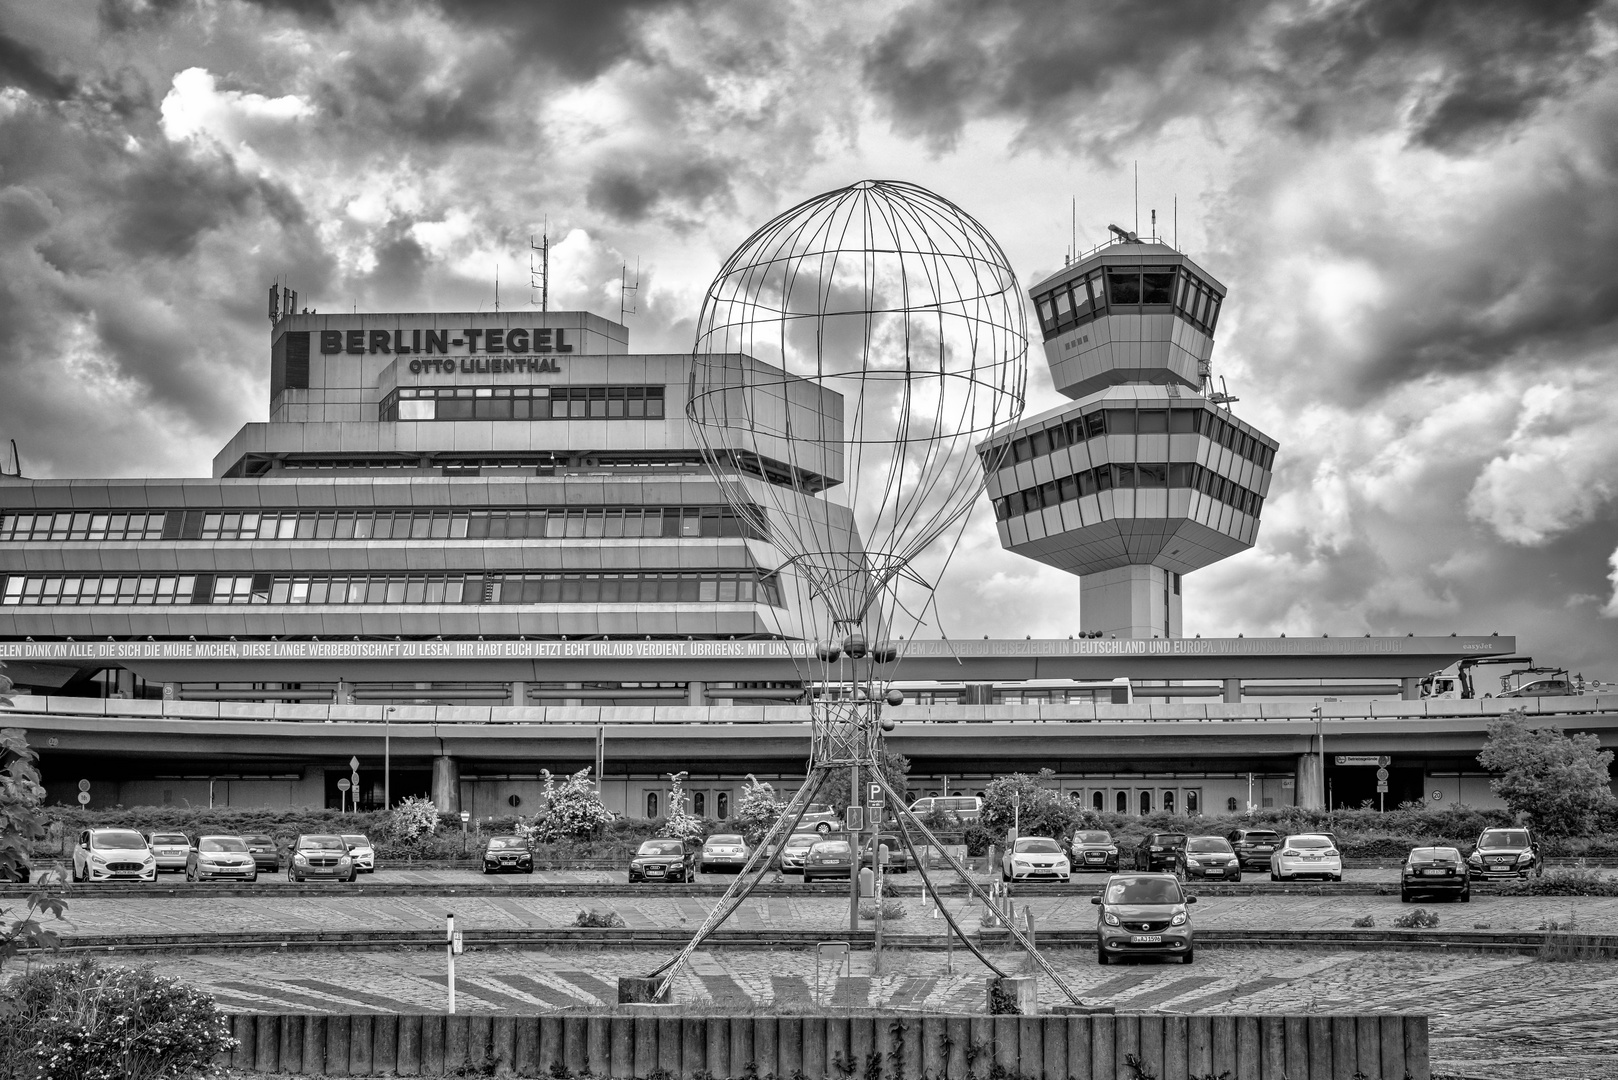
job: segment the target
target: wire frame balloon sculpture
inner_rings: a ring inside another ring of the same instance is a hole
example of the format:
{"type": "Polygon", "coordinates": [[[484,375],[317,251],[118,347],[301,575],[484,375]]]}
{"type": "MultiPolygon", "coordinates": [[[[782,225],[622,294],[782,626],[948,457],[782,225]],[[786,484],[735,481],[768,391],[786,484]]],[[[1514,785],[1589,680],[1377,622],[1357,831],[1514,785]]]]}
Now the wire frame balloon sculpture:
{"type": "MultiPolygon", "coordinates": [[[[689,944],[634,991],[660,1001],[684,960],[756,887],[774,844],[792,832],[834,768],[865,774],[892,803],[902,841],[942,911],[911,832],[941,853],[946,849],[908,810],[881,770],[884,703],[901,704],[903,695],[888,689],[908,638],[935,613],[934,591],[995,462],[979,461],[977,447],[992,431],[1019,418],[1025,401],[1028,340],[1022,291],[1003,251],[982,225],[949,201],[914,184],[866,180],[802,202],[756,231],[726,261],[709,288],[696,333],[686,415],[729,504],[775,554],[772,576],[788,599],[773,608],[780,637],[797,643],[796,661],[811,699],[812,736],[808,778],[689,944]]],[[[945,854],[951,866],[987,904],[990,900],[959,861],[945,854]]],[[[975,947],[945,910],[952,931],[997,974],[1004,974],[975,947]]],[[[1008,926],[1015,940],[1039,959],[1024,935],[1008,926]]],[[[1040,962],[1071,999],[1079,1001],[1055,972],[1040,962]]]]}

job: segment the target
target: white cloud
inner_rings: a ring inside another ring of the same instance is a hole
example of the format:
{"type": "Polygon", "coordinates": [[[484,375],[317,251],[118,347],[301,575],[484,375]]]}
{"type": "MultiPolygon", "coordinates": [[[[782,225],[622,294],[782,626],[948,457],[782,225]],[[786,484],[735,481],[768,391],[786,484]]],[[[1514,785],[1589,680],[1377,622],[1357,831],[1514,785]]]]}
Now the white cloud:
{"type": "Polygon", "coordinates": [[[257,144],[276,135],[278,130],[312,116],[314,108],[302,98],[291,94],[273,98],[257,93],[219,89],[216,77],[204,68],[192,67],[177,73],[160,106],[162,132],[171,141],[211,144],[238,157],[243,164],[256,168],[260,166],[262,147],[257,144]]]}

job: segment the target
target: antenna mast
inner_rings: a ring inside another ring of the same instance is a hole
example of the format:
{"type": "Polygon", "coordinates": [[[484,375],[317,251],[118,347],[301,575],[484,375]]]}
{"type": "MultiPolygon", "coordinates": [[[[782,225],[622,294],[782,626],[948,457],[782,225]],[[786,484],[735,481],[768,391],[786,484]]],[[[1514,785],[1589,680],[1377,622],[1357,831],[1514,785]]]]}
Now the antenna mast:
{"type": "Polygon", "coordinates": [[[500,309],[499,292],[499,274],[498,263],[496,263],[494,269],[494,312],[498,314],[500,309]]]}
{"type": "Polygon", "coordinates": [[[530,303],[533,303],[532,290],[538,287],[542,314],[548,312],[548,216],[542,231],[540,244],[536,245],[533,236],[530,237],[530,286],[531,290],[530,303]],[[540,262],[537,271],[534,263],[534,255],[537,251],[540,262]]]}
{"type": "Polygon", "coordinates": [[[622,323],[625,315],[637,313],[639,280],[639,268],[637,259],[637,273],[632,285],[627,277],[627,264],[621,266],[621,286],[620,323],[622,323]],[[630,294],[637,294],[634,303],[630,303],[630,294]]]}

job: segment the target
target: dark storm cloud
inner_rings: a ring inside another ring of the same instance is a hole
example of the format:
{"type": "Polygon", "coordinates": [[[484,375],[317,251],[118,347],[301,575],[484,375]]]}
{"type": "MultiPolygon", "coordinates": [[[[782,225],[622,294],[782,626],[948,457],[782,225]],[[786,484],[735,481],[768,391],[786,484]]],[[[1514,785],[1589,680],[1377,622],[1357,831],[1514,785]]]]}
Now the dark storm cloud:
{"type": "Polygon", "coordinates": [[[173,258],[188,255],[202,237],[238,219],[263,213],[287,225],[296,225],[303,216],[294,196],[275,185],[242,175],[226,158],[198,158],[173,145],[161,144],[145,155],[121,161],[108,173],[93,178],[91,182],[116,209],[109,215],[110,239],[126,253],[137,258],[173,258]]]}
{"type": "Polygon", "coordinates": [[[631,224],[641,221],[656,210],[692,211],[712,202],[729,200],[733,164],[715,160],[692,161],[679,159],[615,164],[599,169],[591,178],[586,191],[586,201],[591,208],[631,224]]]}
{"type": "Polygon", "coordinates": [[[78,86],[75,79],[51,71],[52,65],[40,51],[0,31],[0,84],[17,87],[42,97],[59,100],[72,96],[78,86]]]}
{"type": "Polygon", "coordinates": [[[908,8],[869,46],[864,57],[864,78],[903,126],[946,146],[975,118],[1008,117],[1023,124],[1031,141],[1112,140],[1183,115],[1215,116],[1230,106],[1232,95],[1257,89],[1289,124],[1300,131],[1385,123],[1414,94],[1410,138],[1425,145],[1450,146],[1500,131],[1527,118],[1543,100],[1560,94],[1602,66],[1593,54],[1602,38],[1598,24],[1614,15],[1608,0],[1563,0],[1528,5],[1510,0],[1448,0],[1414,5],[1403,0],[1365,0],[1305,7],[1271,0],[1173,0],[1148,6],[1116,0],[1082,6],[1050,0],[1008,4],[981,0],[949,0],[908,8]]]}
{"type": "Polygon", "coordinates": [[[401,35],[382,40],[366,40],[363,48],[352,50],[328,80],[323,81],[315,95],[315,104],[325,116],[354,130],[401,136],[430,145],[467,141],[501,141],[513,135],[513,119],[504,115],[501,106],[511,98],[520,71],[502,45],[467,45],[468,56],[444,80],[423,78],[442,63],[431,41],[401,35]]]}

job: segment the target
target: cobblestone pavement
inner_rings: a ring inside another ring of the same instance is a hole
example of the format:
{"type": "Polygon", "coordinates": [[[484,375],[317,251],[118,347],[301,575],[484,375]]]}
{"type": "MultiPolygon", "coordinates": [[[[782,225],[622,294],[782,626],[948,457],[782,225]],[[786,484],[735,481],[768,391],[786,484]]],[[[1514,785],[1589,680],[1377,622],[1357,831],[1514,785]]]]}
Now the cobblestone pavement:
{"type": "MultiPolygon", "coordinates": [[[[462,928],[492,930],[570,926],[580,908],[615,910],[630,928],[697,927],[718,898],[681,896],[676,889],[627,886],[615,895],[579,897],[489,896],[365,896],[333,885],[329,895],[182,897],[96,896],[93,886],[71,892],[67,920],[50,928],[75,934],[136,934],[324,930],[422,930],[442,928],[444,913],[454,911],[462,928]]],[[[1201,896],[1192,914],[1196,926],[1226,929],[1348,929],[1355,919],[1370,915],[1384,929],[1402,912],[1412,910],[1395,896],[1325,895],[1201,896]]],[[[1537,930],[1548,919],[1591,933],[1618,933],[1618,898],[1510,898],[1475,894],[1470,904],[1441,903],[1420,905],[1439,913],[1444,928],[1488,928],[1496,931],[1537,930]]],[[[746,900],[726,925],[737,930],[836,930],[847,925],[847,899],[807,895],[746,900]]],[[[1032,910],[1037,928],[1092,927],[1096,912],[1087,895],[1029,897],[1017,904],[1032,910]]],[[[896,933],[943,933],[946,923],[930,916],[930,904],[919,897],[900,900],[907,915],[889,926],[896,933]]],[[[949,901],[950,911],[970,930],[977,930],[982,909],[975,901],[959,896],[949,901]]]]}
{"type": "MultiPolygon", "coordinates": [[[[1152,962],[1100,969],[1086,950],[1049,953],[1061,976],[1082,996],[1130,1011],[1239,1013],[1404,1011],[1429,1013],[1435,1073],[1501,1080],[1556,1078],[1587,1080],[1618,1075],[1618,1021],[1611,1004],[1618,991],[1618,962],[1546,963],[1518,957],[1266,949],[1201,951],[1194,966],[1152,962]]],[[[890,952],[877,974],[871,953],[854,953],[849,973],[816,972],[814,952],[807,951],[698,953],[675,987],[676,1000],[808,1012],[816,1003],[977,1012],[984,1008],[984,970],[971,955],[957,950],[951,971],[942,952],[890,952]]],[[[445,960],[434,951],[317,954],[243,953],[162,959],[163,970],[212,992],[228,1010],[367,1011],[442,1010],[446,1005],[445,960]]],[[[462,1011],[527,1012],[616,1001],[616,978],[652,969],[662,954],[557,950],[468,952],[457,960],[457,1007],[462,1011]]],[[[1050,979],[1040,977],[1041,999],[1047,1007],[1065,999],[1050,979]]],[[[997,952],[993,958],[1010,973],[1023,969],[1022,956],[997,952]]]]}

